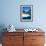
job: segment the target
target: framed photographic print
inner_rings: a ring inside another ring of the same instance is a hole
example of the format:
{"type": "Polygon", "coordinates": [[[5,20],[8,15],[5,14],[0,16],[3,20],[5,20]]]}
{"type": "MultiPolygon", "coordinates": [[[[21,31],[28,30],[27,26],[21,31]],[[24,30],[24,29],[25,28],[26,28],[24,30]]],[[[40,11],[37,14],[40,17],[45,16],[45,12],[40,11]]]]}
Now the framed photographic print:
{"type": "Polygon", "coordinates": [[[20,18],[21,22],[29,22],[33,21],[33,6],[31,5],[21,5],[20,8],[20,18]]]}

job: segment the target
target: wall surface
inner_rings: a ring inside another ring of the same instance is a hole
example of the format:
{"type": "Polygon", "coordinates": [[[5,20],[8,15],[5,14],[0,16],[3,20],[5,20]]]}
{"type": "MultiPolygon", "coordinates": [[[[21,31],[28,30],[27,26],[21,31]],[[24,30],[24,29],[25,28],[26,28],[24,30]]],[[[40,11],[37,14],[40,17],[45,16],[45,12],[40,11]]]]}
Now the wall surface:
{"type": "Polygon", "coordinates": [[[9,24],[13,24],[15,27],[16,28],[20,29],[21,27],[21,29],[26,28],[32,28],[30,27],[37,28],[37,27],[42,28],[46,33],[46,0],[0,0],[0,31],[3,31],[1,29],[8,26],[9,24]],[[20,22],[20,5],[31,5],[32,3],[33,7],[33,22],[20,22]]]}

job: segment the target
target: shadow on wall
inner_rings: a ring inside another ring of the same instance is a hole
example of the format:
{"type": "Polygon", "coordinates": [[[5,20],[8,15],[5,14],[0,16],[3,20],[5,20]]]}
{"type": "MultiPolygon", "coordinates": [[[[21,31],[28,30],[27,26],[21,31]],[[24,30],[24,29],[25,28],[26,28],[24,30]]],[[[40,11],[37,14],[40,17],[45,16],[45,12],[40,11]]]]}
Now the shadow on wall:
{"type": "Polygon", "coordinates": [[[2,43],[2,38],[3,34],[1,34],[7,30],[4,31],[3,29],[5,28],[5,25],[4,24],[0,24],[0,43],[2,43]]]}

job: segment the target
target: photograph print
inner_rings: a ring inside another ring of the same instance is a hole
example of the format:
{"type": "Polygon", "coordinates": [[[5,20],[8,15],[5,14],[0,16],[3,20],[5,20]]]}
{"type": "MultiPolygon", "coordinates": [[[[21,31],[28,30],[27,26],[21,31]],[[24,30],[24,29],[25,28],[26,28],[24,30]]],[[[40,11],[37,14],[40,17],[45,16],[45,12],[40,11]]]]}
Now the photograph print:
{"type": "Polygon", "coordinates": [[[31,22],[33,18],[32,11],[32,5],[21,5],[20,8],[20,20],[23,22],[31,22]]]}

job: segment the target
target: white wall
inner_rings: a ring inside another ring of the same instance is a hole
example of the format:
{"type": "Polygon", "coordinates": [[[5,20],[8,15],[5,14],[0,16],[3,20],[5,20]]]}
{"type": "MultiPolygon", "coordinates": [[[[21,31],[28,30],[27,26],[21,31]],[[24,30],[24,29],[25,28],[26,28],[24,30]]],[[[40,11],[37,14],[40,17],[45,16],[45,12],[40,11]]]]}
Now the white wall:
{"type": "Polygon", "coordinates": [[[0,24],[5,24],[6,26],[10,24],[12,24],[17,28],[27,28],[31,27],[29,28],[34,27],[38,27],[42,28],[46,33],[46,0],[0,0],[1,6],[0,4],[1,8],[0,20],[0,24]],[[31,5],[32,3],[33,7],[33,22],[20,22],[20,5],[31,5]]]}

